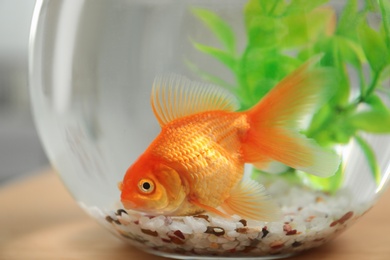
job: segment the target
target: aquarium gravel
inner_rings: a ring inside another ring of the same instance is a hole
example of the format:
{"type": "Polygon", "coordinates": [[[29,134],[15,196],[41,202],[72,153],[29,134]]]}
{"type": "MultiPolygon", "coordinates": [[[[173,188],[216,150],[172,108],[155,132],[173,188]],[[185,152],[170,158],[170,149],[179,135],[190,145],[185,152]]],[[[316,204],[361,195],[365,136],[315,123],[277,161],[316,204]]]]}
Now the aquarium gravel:
{"type": "MultiPolygon", "coordinates": [[[[99,210],[99,215],[104,218],[105,224],[113,228],[122,237],[128,240],[134,245],[148,251],[153,250],[155,254],[169,255],[169,254],[213,256],[250,256],[281,255],[293,253],[319,246],[330,240],[346,228],[371,207],[367,204],[355,205],[352,212],[351,207],[352,198],[346,190],[340,190],[337,194],[331,195],[319,191],[315,192],[305,187],[293,186],[285,181],[281,180],[273,183],[267,189],[282,209],[283,219],[278,222],[267,222],[255,221],[234,216],[229,220],[206,212],[200,215],[179,217],[169,216],[150,216],[119,209],[105,214],[99,210]]],[[[90,213],[97,214],[96,209],[90,209],[90,213]]]]}

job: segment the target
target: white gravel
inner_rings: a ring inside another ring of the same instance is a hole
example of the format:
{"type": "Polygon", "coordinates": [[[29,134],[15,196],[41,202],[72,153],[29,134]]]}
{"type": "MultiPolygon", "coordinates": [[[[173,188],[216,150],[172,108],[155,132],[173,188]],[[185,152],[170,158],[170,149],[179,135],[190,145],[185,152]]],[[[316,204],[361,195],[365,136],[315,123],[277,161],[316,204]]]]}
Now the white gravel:
{"type": "MultiPolygon", "coordinates": [[[[156,254],[162,254],[174,257],[197,255],[212,256],[261,256],[278,254],[282,256],[319,246],[330,240],[351,224],[360,216],[372,206],[352,204],[352,199],[347,190],[342,190],[336,194],[332,195],[302,187],[292,186],[283,181],[277,181],[266,188],[280,207],[283,214],[283,222],[265,222],[249,220],[244,220],[236,216],[229,220],[207,213],[197,216],[172,217],[166,216],[146,216],[139,213],[122,211],[104,213],[105,225],[134,245],[156,254]]],[[[92,215],[101,219],[104,214],[96,208],[87,208],[92,215]]]]}

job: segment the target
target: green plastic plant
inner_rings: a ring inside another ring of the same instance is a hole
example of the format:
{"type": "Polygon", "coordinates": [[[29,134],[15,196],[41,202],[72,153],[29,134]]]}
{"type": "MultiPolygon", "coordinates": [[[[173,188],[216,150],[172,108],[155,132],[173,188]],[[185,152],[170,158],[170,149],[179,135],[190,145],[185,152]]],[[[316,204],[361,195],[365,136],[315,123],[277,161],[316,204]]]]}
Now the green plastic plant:
{"type": "MultiPolygon", "coordinates": [[[[199,51],[219,61],[231,71],[235,79],[235,84],[230,84],[219,78],[202,71],[192,63],[187,64],[206,79],[225,87],[235,94],[240,101],[242,110],[248,109],[256,103],[283,78],[313,55],[323,54],[321,65],[333,68],[336,87],[331,99],[320,107],[314,114],[307,128],[303,132],[307,137],[315,139],[321,146],[334,150],[338,145],[344,145],[354,139],[364,152],[374,179],[378,185],[381,175],[374,151],[363,137],[361,133],[390,134],[390,110],[383,102],[379,94],[390,95],[389,90],[384,87],[390,76],[390,3],[385,0],[365,0],[363,8],[359,8],[359,2],[355,0],[348,0],[339,15],[327,4],[329,0],[272,0],[248,0],[243,11],[246,34],[246,45],[243,50],[237,50],[237,39],[230,25],[215,13],[206,9],[195,8],[191,11],[213,33],[220,43],[219,47],[206,45],[193,40],[193,46],[199,51]],[[378,28],[372,27],[369,21],[374,13],[380,13],[381,20],[378,28]],[[356,74],[359,82],[352,82],[350,74],[356,74]],[[360,86],[356,93],[354,86],[360,86]]],[[[291,180],[307,183],[315,188],[331,192],[337,191],[343,182],[343,166],[331,178],[321,178],[287,168],[281,175],[291,180]]],[[[267,174],[257,170],[254,174],[267,174]]]]}

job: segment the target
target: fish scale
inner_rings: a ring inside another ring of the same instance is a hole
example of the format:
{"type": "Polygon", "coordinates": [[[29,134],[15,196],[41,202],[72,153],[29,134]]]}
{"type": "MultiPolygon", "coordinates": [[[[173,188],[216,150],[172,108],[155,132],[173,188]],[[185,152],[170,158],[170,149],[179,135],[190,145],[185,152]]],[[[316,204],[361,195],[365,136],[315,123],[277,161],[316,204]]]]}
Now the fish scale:
{"type": "Polygon", "coordinates": [[[191,196],[196,197],[201,202],[216,206],[222,199],[226,199],[229,195],[229,191],[226,187],[234,187],[242,177],[243,167],[243,162],[240,152],[240,134],[246,131],[248,125],[243,114],[220,111],[211,111],[202,114],[198,114],[175,120],[166,126],[165,131],[163,131],[151,149],[157,156],[160,156],[170,163],[178,164],[184,169],[183,173],[187,179],[191,179],[193,187],[191,196]]]}

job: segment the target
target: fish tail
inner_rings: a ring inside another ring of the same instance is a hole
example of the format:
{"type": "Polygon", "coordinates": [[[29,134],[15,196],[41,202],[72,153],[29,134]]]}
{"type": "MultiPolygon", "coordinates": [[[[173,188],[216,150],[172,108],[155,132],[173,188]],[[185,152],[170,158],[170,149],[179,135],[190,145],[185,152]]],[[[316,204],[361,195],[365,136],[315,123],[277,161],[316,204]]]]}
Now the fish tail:
{"type": "Polygon", "coordinates": [[[253,164],[257,167],[263,167],[269,162],[275,160],[293,168],[322,177],[328,177],[334,174],[339,167],[340,161],[336,154],[321,147],[312,140],[299,133],[299,125],[304,116],[313,111],[318,105],[329,97],[332,92],[332,74],[329,74],[329,69],[323,68],[314,68],[314,65],[318,62],[321,57],[317,56],[311,59],[285,78],[276,86],[256,105],[251,109],[245,112],[250,127],[243,139],[242,148],[244,160],[249,163],[253,164]]]}

